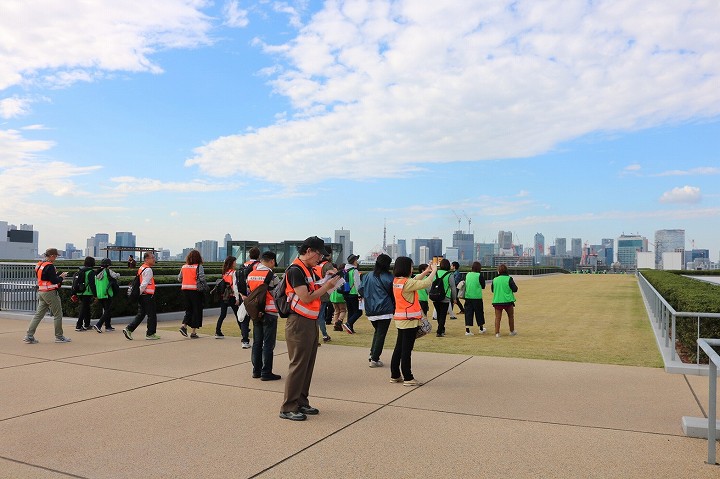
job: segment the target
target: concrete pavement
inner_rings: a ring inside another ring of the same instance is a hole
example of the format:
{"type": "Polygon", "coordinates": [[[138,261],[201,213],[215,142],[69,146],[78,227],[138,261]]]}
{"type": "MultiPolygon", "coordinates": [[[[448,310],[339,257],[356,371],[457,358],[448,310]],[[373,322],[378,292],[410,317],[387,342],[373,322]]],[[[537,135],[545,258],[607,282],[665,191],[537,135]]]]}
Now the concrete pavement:
{"type": "MultiPolygon", "coordinates": [[[[28,322],[3,318],[0,312],[0,478],[85,478],[374,477],[720,477],[720,466],[706,465],[707,440],[683,437],[680,422],[681,416],[703,416],[707,408],[707,378],[681,376],[650,368],[414,352],[413,373],[427,384],[415,389],[389,383],[389,367],[369,369],[366,349],[325,344],[320,348],[311,391],[311,401],[322,413],[301,423],[278,419],[284,381],[264,382],[251,378],[250,351],[241,349],[239,338],[188,340],[176,332],[160,331],[161,341],[144,341],[144,324],[136,332],[134,341],[127,341],[119,329],[113,333],[75,332],[66,325],[72,344],[54,344],[51,321],[43,321],[36,335],[41,343],[29,346],[21,342],[28,322]]],[[[285,343],[277,343],[274,371],[285,376],[288,364],[285,343]]],[[[388,364],[392,345],[387,345],[382,359],[388,364]]]]}

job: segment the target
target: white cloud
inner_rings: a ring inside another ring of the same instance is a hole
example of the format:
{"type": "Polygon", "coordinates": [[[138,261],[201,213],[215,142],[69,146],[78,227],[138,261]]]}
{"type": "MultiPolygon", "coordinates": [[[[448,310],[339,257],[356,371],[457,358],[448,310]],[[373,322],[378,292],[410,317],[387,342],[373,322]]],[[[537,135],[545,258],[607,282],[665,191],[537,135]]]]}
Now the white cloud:
{"type": "Polygon", "coordinates": [[[674,188],[671,190],[664,193],[659,200],[662,203],[690,203],[688,204],[698,203],[702,198],[700,188],[686,185],[687,186],[674,188]]]}
{"type": "Polygon", "coordinates": [[[30,101],[25,98],[21,98],[15,96],[7,98],[0,99],[0,118],[9,119],[24,115],[29,111],[29,107],[30,101]]]}
{"type": "Polygon", "coordinates": [[[132,193],[171,192],[182,193],[216,191],[226,191],[236,189],[243,185],[239,183],[226,184],[222,183],[214,183],[201,180],[195,180],[188,182],[164,182],[160,180],[148,178],[141,178],[129,176],[118,177],[110,178],[110,182],[118,184],[111,189],[117,193],[128,194],[132,193]]]}
{"type": "Polygon", "coordinates": [[[161,68],[150,60],[150,55],[161,49],[191,47],[208,43],[209,18],[199,10],[207,5],[206,0],[129,0],[114,2],[104,2],[37,0],[30,2],[19,0],[6,0],[0,20],[0,31],[5,39],[0,54],[0,91],[14,85],[39,83],[62,87],[77,81],[88,81],[111,71],[159,72],[161,68]]]}
{"type": "Polygon", "coordinates": [[[627,166],[626,166],[623,171],[629,172],[633,172],[640,171],[641,169],[641,165],[637,164],[632,164],[627,166]]]}
{"type": "Polygon", "coordinates": [[[672,170],[660,173],[656,176],[686,176],[699,175],[697,176],[715,175],[720,174],[720,168],[714,167],[699,167],[686,170],[672,170]]]}
{"type": "Polygon", "coordinates": [[[45,130],[48,128],[44,125],[40,124],[30,124],[32,125],[28,125],[21,128],[23,130],[45,130]]]}
{"type": "Polygon", "coordinates": [[[239,8],[239,3],[237,0],[233,0],[226,3],[223,8],[223,14],[225,18],[224,24],[230,27],[237,28],[241,28],[245,27],[249,24],[248,15],[248,11],[243,9],[239,8]]]}
{"type": "Polygon", "coordinates": [[[264,49],[269,54],[280,56],[286,64],[273,72],[272,83],[277,93],[289,98],[294,109],[287,119],[237,135],[221,137],[195,150],[195,156],[185,163],[214,176],[242,173],[287,185],[309,184],[332,177],[373,178],[405,175],[426,163],[527,157],[549,151],[559,144],[593,132],[626,131],[720,115],[720,91],[717,87],[720,70],[720,31],[715,27],[720,14],[719,3],[654,2],[651,9],[641,0],[595,2],[579,1],[519,1],[397,2],[328,2],[300,29],[293,41],[264,49]]]}

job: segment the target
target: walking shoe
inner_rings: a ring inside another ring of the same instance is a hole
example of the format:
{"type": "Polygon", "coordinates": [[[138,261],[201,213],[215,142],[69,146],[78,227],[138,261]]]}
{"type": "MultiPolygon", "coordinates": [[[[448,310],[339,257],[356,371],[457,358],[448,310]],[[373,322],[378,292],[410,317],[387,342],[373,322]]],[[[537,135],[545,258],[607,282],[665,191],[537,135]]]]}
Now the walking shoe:
{"type": "Polygon", "coordinates": [[[123,333],[126,338],[126,339],[130,340],[134,339],[132,337],[132,333],[128,328],[124,328],[123,331],[123,333]]]}
{"type": "Polygon", "coordinates": [[[369,367],[372,368],[374,368],[383,367],[384,363],[383,362],[379,360],[375,361],[371,360],[369,363],[369,367]]]}
{"type": "Polygon", "coordinates": [[[102,332],[101,328],[98,325],[94,325],[93,328],[94,328],[96,332],[101,333],[102,333],[102,332]]]}
{"type": "Polygon", "coordinates": [[[323,341],[325,342],[329,342],[331,341],[331,337],[329,336],[323,336],[323,341]]]}
{"type": "Polygon", "coordinates": [[[253,372],[252,374],[252,378],[261,378],[261,374],[259,373],[257,373],[253,372]]]}
{"type": "Polygon", "coordinates": [[[88,325],[85,326],[84,324],[83,329],[87,331],[87,330],[91,330],[92,328],[92,326],[88,325]]]}
{"type": "Polygon", "coordinates": [[[495,336],[496,338],[500,338],[500,333],[496,333],[495,336]]]}
{"type": "Polygon", "coordinates": [[[158,340],[162,338],[160,336],[156,334],[151,334],[153,335],[146,335],[145,339],[148,340],[158,340]]]}
{"type": "Polygon", "coordinates": [[[391,377],[390,380],[391,383],[402,383],[403,381],[404,380],[400,377],[396,378],[391,377]]]}
{"type": "Polygon", "coordinates": [[[517,331],[511,331],[510,334],[510,336],[516,336],[518,334],[517,331]]]}
{"type": "Polygon", "coordinates": [[[249,341],[242,341],[242,349],[247,349],[251,348],[249,341]]]}
{"type": "Polygon", "coordinates": [[[354,334],[354,330],[351,328],[345,323],[344,324],[343,322],[342,327],[348,334],[354,334]]]}
{"type": "Polygon", "coordinates": [[[107,326],[105,329],[106,332],[110,332],[115,331],[115,328],[110,326],[107,326]]]}
{"type": "Polygon", "coordinates": [[[188,337],[187,327],[183,326],[179,328],[180,333],[185,337],[188,337]]]}
{"type": "Polygon", "coordinates": [[[294,421],[303,421],[307,419],[306,415],[300,412],[280,412],[279,417],[284,419],[288,419],[294,421]]]}
{"type": "Polygon", "coordinates": [[[474,336],[474,333],[470,332],[471,331],[466,331],[465,334],[465,336],[474,336]]]}
{"type": "Polygon", "coordinates": [[[308,405],[306,406],[299,406],[299,412],[306,415],[315,415],[319,414],[319,409],[315,408],[308,405]]]}
{"type": "Polygon", "coordinates": [[[77,326],[75,329],[76,332],[83,332],[84,330],[82,326],[77,326]]]}
{"type": "Polygon", "coordinates": [[[412,380],[404,381],[403,384],[405,386],[409,386],[407,387],[416,386],[421,386],[423,383],[415,379],[410,379],[412,380]]]}
{"type": "Polygon", "coordinates": [[[61,337],[56,337],[55,340],[56,343],[66,343],[71,342],[71,340],[70,338],[63,336],[59,336],[61,337]]]}
{"type": "Polygon", "coordinates": [[[479,334],[485,334],[487,330],[484,328],[478,330],[479,334]]]}
{"type": "Polygon", "coordinates": [[[343,331],[342,323],[340,322],[335,322],[333,330],[336,331],[343,331]]]}
{"type": "Polygon", "coordinates": [[[453,315],[448,319],[453,320],[457,320],[457,316],[453,315]]]}
{"type": "Polygon", "coordinates": [[[219,331],[215,333],[215,338],[218,339],[222,339],[224,338],[224,334],[220,331],[219,331]]]}
{"type": "Polygon", "coordinates": [[[33,336],[26,336],[23,340],[24,343],[29,344],[34,344],[38,343],[38,339],[37,341],[33,336]]]}
{"type": "Polygon", "coordinates": [[[261,375],[260,377],[261,381],[272,381],[281,379],[281,376],[277,374],[271,373],[269,375],[263,376],[261,375]]]}
{"type": "Polygon", "coordinates": [[[192,339],[196,339],[200,337],[195,333],[191,333],[189,337],[192,339]]]}

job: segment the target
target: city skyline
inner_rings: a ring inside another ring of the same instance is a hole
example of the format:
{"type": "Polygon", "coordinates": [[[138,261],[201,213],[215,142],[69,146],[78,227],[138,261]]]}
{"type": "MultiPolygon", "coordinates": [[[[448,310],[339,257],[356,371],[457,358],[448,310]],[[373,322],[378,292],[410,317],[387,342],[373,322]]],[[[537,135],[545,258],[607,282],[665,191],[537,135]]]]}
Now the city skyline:
{"type": "Polygon", "coordinates": [[[329,237],[340,227],[350,229],[355,251],[363,254],[382,245],[385,225],[388,240],[440,237],[448,246],[456,229],[473,232],[477,243],[491,243],[499,231],[509,231],[526,247],[540,231],[548,248],[559,238],[579,238],[591,244],[630,233],[653,239],[655,230],[684,229],[688,243],[708,249],[714,262],[720,255],[720,51],[714,41],[720,18],[720,3],[569,0],[559,10],[554,3],[525,1],[485,2],[368,1],[326,2],[316,0],[195,2],[190,0],[118,1],[112,5],[68,0],[60,10],[49,0],[14,3],[0,15],[0,27],[13,42],[0,53],[0,195],[0,217],[11,223],[32,223],[40,233],[39,249],[73,243],[84,249],[86,239],[99,232],[136,232],[138,245],[167,248],[175,253],[202,240],[221,241],[224,235],[261,241],[329,237]]]}

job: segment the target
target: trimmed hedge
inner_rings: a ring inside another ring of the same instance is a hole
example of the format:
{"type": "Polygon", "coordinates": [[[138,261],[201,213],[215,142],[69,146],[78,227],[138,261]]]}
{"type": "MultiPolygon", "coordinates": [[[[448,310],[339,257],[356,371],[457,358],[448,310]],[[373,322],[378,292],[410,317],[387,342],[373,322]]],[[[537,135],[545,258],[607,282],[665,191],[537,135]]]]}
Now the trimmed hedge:
{"type": "MultiPolygon", "coordinates": [[[[682,276],[682,274],[695,274],[695,272],[683,271],[674,272],[670,271],[642,270],[642,274],[666,301],[678,312],[689,312],[720,313],[720,286],[711,283],[682,276]]],[[[676,322],[676,338],[682,352],[694,363],[697,359],[697,320],[692,318],[678,318],[676,322]]],[[[709,338],[720,338],[720,320],[706,319],[700,323],[700,337],[709,338]]],[[[707,362],[707,358],[701,351],[701,362],[707,362]]]]}

